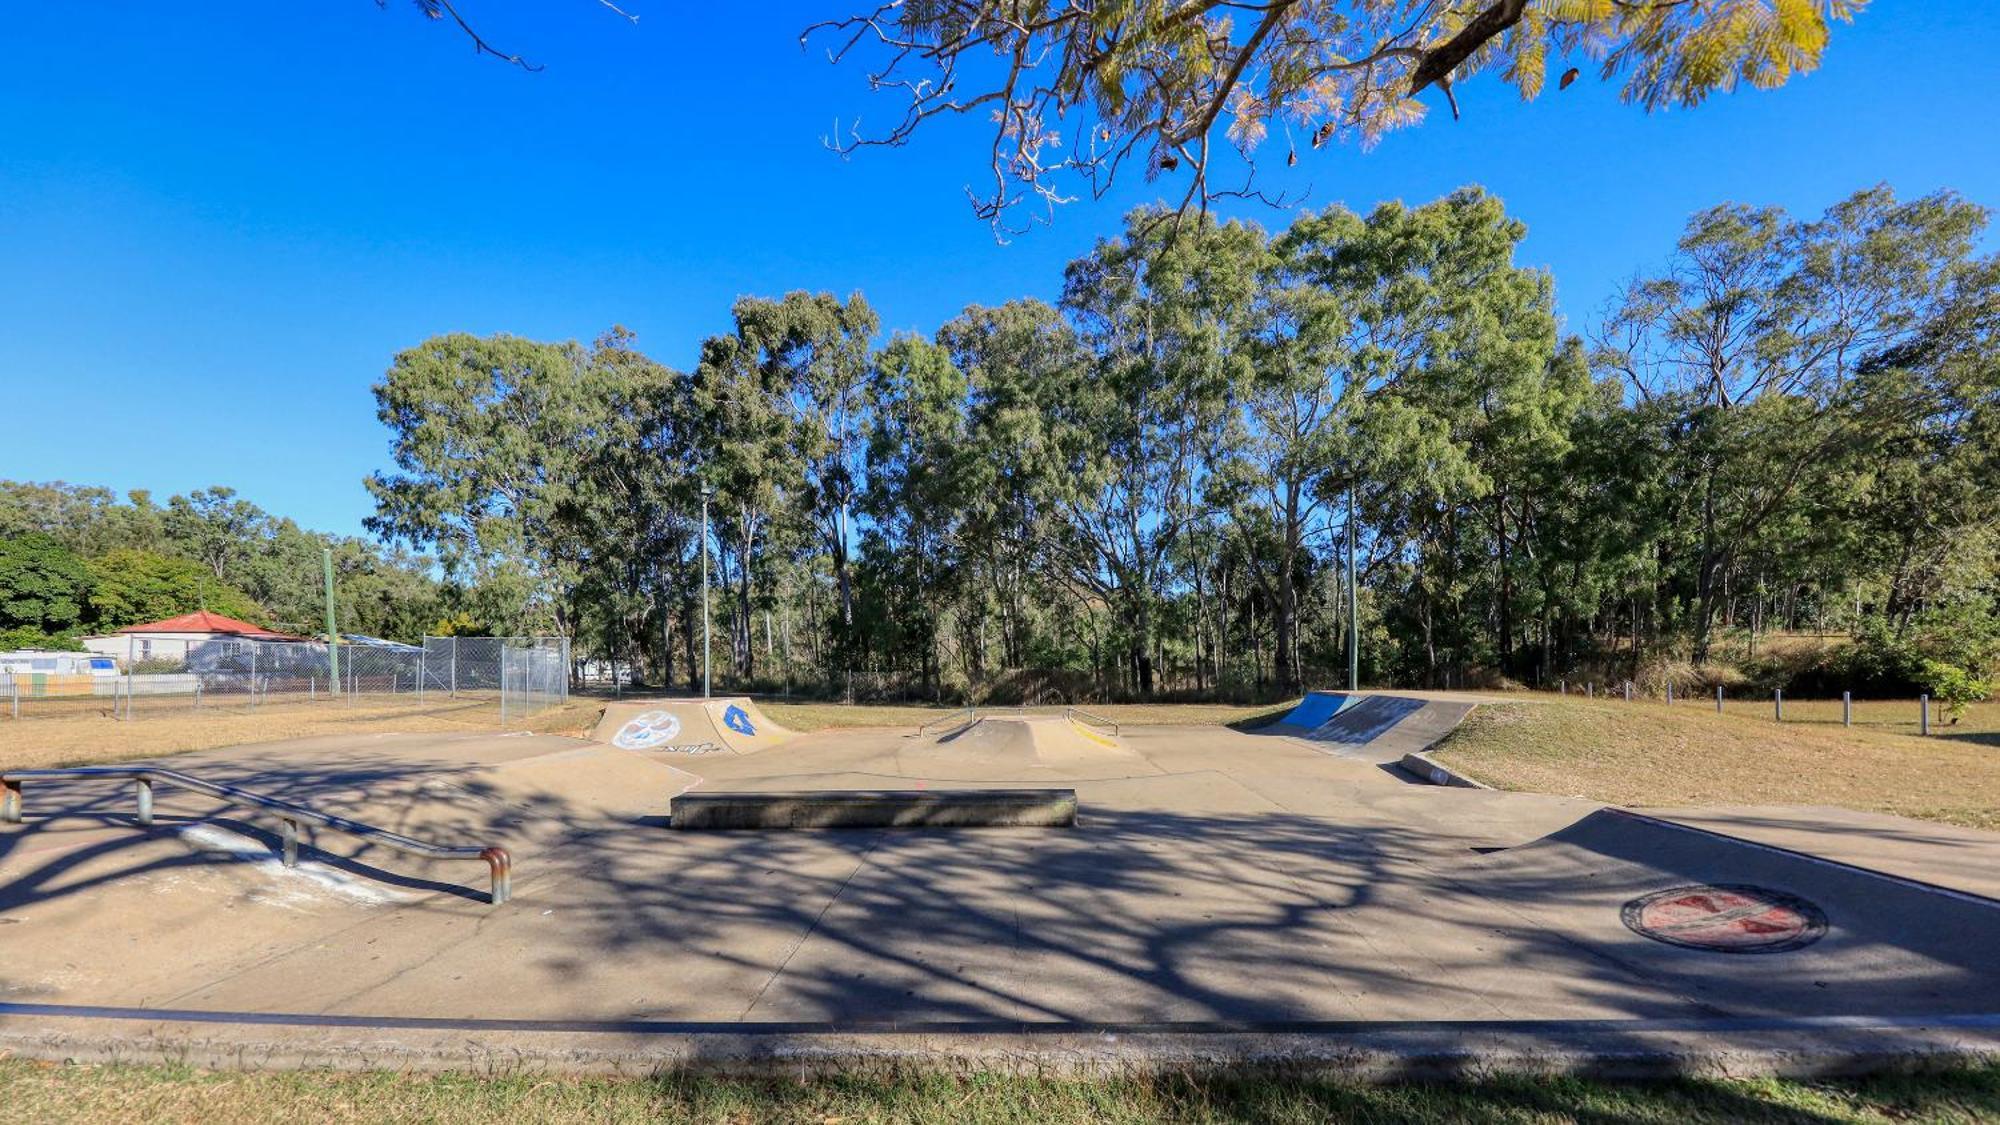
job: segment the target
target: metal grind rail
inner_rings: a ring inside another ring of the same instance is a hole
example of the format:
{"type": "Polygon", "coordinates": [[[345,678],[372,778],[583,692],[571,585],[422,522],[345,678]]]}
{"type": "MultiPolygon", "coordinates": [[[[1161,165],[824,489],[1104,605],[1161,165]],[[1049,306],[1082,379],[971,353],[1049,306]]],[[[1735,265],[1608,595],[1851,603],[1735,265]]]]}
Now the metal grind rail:
{"type": "Polygon", "coordinates": [[[23,784],[30,781],[87,780],[131,780],[137,784],[137,823],[148,827],[153,824],[153,785],[171,785],[233,804],[275,813],[281,824],[282,862],[287,867],[296,866],[300,825],[308,824],[337,831],[362,840],[423,857],[450,860],[478,860],[487,863],[492,883],[488,901],[497,906],[511,898],[511,855],[500,846],[439,845],[222,783],[212,782],[173,770],[153,767],[102,767],[18,770],[0,773],[0,822],[23,823],[23,784]]]}
{"type": "Polygon", "coordinates": [[[968,706],[960,708],[926,722],[917,728],[916,737],[921,737],[936,729],[941,730],[947,728],[960,729],[971,724],[977,720],[978,712],[975,707],[968,706]]]}
{"type": "Polygon", "coordinates": [[[1072,722],[1108,729],[1114,737],[1119,736],[1121,732],[1119,724],[1114,720],[1077,708],[1069,708],[1064,713],[1066,718],[1072,722]]]}

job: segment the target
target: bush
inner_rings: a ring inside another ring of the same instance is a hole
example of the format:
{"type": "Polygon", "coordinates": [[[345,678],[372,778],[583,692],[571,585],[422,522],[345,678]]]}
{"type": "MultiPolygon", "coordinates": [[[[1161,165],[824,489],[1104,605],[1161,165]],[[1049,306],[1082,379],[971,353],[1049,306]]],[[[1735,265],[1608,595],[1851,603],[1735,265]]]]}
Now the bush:
{"type": "Polygon", "coordinates": [[[1858,697],[1910,697],[1925,693],[1946,704],[1954,718],[1962,714],[1966,704],[1986,699],[1992,689],[1989,677],[2000,657],[2000,629],[1983,606],[1920,614],[1899,631],[1882,619],[1870,619],[1856,632],[1851,643],[1827,651],[1817,660],[1793,674],[1785,686],[1788,692],[1802,696],[1832,696],[1848,690],[1858,697]]]}
{"type": "Polygon", "coordinates": [[[45,634],[35,628],[15,628],[0,631],[0,651],[31,650],[70,652],[87,651],[73,633],[45,634]]]}
{"type": "Polygon", "coordinates": [[[1927,661],[1925,667],[1930,696],[1943,706],[1952,723],[1958,723],[1970,703],[1984,701],[1992,692],[1991,681],[1973,675],[1963,668],[1940,661],[1927,661]]]}

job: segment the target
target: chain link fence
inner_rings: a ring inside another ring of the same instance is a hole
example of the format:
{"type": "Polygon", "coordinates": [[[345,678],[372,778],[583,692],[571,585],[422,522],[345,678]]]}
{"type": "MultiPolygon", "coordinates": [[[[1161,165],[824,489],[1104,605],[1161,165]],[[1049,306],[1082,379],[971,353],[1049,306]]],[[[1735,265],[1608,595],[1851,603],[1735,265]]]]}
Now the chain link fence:
{"type": "Polygon", "coordinates": [[[562,637],[426,637],[420,646],[373,640],[344,641],[330,650],[324,642],[162,638],[135,635],[98,649],[97,659],[51,660],[51,672],[0,671],[0,720],[93,715],[127,719],[208,709],[251,709],[279,706],[335,705],[352,708],[421,706],[465,712],[477,722],[485,710],[501,726],[568,699],[569,641],[562,637]]]}
{"type": "Polygon", "coordinates": [[[500,692],[501,722],[503,726],[538,711],[561,704],[568,697],[569,669],[567,638],[543,637],[510,639],[500,650],[500,692]]]}

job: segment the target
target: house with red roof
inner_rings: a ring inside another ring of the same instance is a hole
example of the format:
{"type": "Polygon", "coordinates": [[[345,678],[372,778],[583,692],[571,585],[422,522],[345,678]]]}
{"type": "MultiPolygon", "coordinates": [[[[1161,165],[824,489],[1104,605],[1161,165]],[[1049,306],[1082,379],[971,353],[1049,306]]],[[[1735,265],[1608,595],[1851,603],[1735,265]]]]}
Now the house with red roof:
{"type": "Polygon", "coordinates": [[[84,637],[81,643],[91,652],[135,661],[153,659],[183,659],[191,650],[213,641],[305,642],[310,638],[269,629],[204,609],[161,620],[130,625],[111,634],[84,637]]]}

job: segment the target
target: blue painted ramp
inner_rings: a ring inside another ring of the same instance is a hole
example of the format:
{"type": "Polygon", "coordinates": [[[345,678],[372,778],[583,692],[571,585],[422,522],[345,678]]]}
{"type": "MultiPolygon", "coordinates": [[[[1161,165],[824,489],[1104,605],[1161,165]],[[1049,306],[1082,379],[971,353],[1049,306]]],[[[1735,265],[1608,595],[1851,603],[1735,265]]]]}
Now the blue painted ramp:
{"type": "Polygon", "coordinates": [[[1310,692],[1288,714],[1266,729],[1291,728],[1302,734],[1319,728],[1344,709],[1359,701],[1362,697],[1332,692],[1310,692]]]}
{"type": "Polygon", "coordinates": [[[1389,696],[1370,695],[1360,698],[1350,706],[1343,708],[1305,736],[1311,740],[1350,745],[1357,745],[1371,742],[1426,705],[1426,700],[1389,696]]]}

